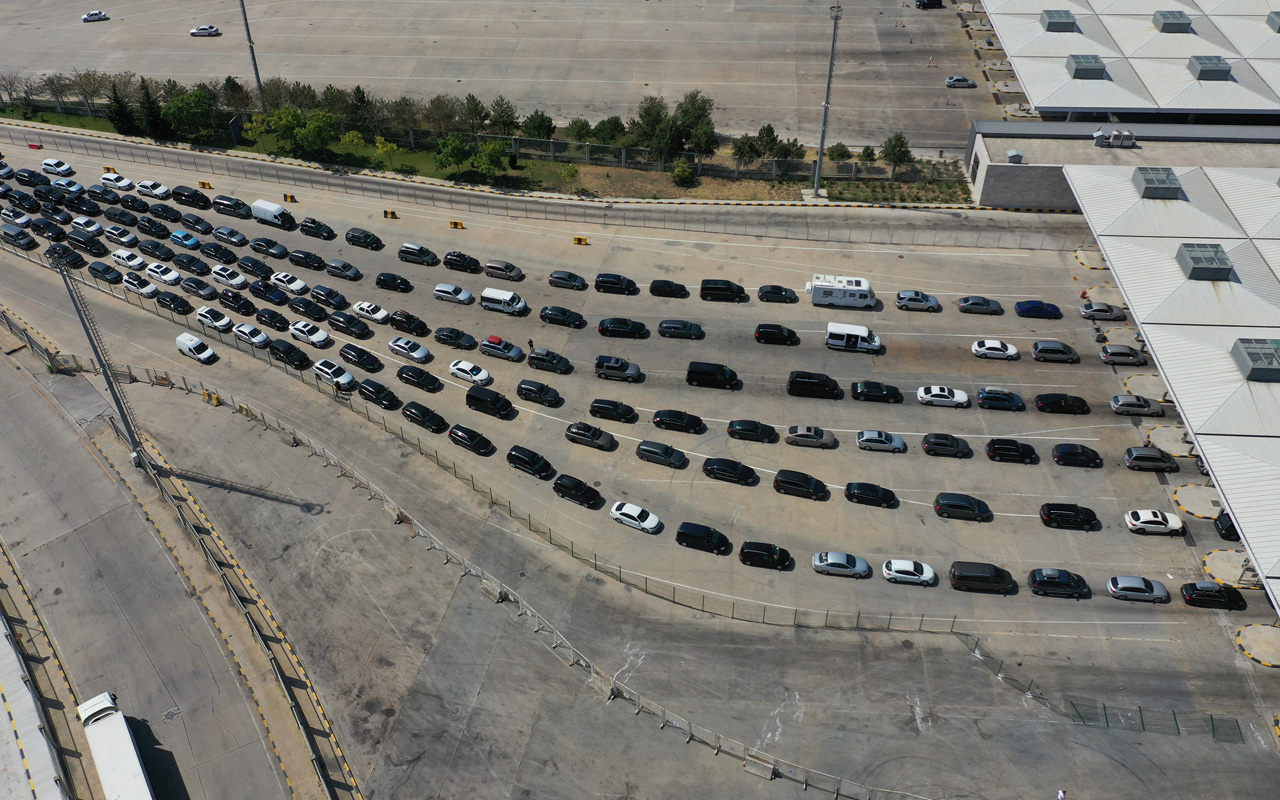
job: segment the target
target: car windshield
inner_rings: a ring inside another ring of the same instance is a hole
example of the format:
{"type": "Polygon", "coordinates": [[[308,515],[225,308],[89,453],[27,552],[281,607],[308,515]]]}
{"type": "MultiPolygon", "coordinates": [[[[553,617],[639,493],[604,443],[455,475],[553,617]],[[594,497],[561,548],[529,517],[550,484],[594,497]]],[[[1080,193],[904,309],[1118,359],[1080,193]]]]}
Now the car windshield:
{"type": "Polygon", "coordinates": [[[634,517],[640,522],[645,522],[650,518],[651,514],[646,510],[640,509],[634,517]]]}

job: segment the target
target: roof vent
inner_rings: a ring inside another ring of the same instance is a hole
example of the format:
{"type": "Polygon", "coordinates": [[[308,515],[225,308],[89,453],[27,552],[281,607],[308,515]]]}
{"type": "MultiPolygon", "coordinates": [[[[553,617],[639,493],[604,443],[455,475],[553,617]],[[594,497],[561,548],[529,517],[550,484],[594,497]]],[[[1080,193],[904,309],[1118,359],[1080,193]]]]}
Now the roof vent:
{"type": "Polygon", "coordinates": [[[1257,382],[1280,382],[1280,340],[1270,339],[1238,339],[1231,348],[1231,355],[1246,380],[1257,382]]]}
{"type": "Polygon", "coordinates": [[[1191,56],[1188,63],[1188,68],[1194,78],[1201,81],[1231,81],[1231,66],[1222,56],[1212,55],[1191,56]]]}
{"type": "Polygon", "coordinates": [[[1271,11],[1267,18],[1267,25],[1275,32],[1280,33],[1280,11],[1271,11]]]}
{"type": "Polygon", "coordinates": [[[1182,10],[1166,10],[1164,11],[1156,11],[1153,16],[1153,24],[1160,33],[1191,33],[1191,18],[1182,10]]]}
{"type": "Polygon", "coordinates": [[[1180,199],[1182,188],[1177,177],[1170,168],[1162,167],[1137,167],[1133,174],[1133,183],[1143,199],[1180,199]]]}
{"type": "Polygon", "coordinates": [[[1023,163],[1024,155],[1020,150],[1012,149],[1007,152],[1007,162],[1013,164],[1019,164],[1023,163]]]}
{"type": "Polygon", "coordinates": [[[1068,55],[1067,60],[1067,71],[1073,79],[1082,80],[1106,80],[1106,67],[1099,55],[1068,55]]]}
{"type": "Polygon", "coordinates": [[[1180,243],[1176,256],[1176,260],[1189,280],[1212,281],[1230,281],[1234,275],[1232,263],[1224,249],[1219,244],[1193,243],[1180,243]]]}
{"type": "Polygon", "coordinates": [[[1046,32],[1076,32],[1076,19],[1073,13],[1067,10],[1043,10],[1039,20],[1046,32]]]}

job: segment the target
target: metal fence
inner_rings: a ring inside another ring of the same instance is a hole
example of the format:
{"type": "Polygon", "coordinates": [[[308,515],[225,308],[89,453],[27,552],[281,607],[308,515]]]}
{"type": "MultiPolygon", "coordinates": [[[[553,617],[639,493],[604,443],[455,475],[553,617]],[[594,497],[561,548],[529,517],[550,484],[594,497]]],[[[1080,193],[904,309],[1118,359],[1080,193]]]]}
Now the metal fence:
{"type": "Polygon", "coordinates": [[[1156,710],[1140,707],[1130,708],[1106,705],[1091,698],[1066,698],[1066,708],[1073,721],[1086,726],[1172,735],[1209,735],[1215,742],[1243,744],[1244,739],[1240,722],[1235,718],[1200,712],[1185,712],[1181,714],[1172,710],[1156,710]]]}

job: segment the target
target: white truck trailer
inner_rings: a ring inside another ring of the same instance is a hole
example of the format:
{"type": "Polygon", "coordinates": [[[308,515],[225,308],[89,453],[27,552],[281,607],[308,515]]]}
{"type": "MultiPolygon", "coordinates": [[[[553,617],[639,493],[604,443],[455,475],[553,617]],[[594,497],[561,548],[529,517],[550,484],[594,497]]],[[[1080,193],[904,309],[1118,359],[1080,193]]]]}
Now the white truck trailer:
{"type": "Polygon", "coordinates": [[[105,800],[155,800],[125,718],[116,703],[116,696],[107,691],[77,706],[77,715],[82,722],[103,791],[105,800]]]}

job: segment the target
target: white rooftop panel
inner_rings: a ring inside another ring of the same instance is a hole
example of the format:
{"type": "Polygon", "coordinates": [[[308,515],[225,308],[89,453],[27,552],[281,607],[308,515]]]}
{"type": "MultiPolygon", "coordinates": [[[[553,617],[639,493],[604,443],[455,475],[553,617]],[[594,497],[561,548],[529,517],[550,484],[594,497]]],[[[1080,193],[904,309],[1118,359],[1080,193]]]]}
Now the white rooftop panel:
{"type": "Polygon", "coordinates": [[[1230,81],[1200,81],[1195,79],[1188,68],[1186,60],[1158,59],[1130,59],[1129,63],[1161,109],[1168,111],[1232,111],[1249,108],[1274,108],[1280,111],[1280,96],[1242,59],[1231,60],[1232,74],[1230,81]]]}
{"type": "Polygon", "coordinates": [[[1176,325],[1160,324],[1143,327],[1143,331],[1148,347],[1154,352],[1166,382],[1173,388],[1183,420],[1195,431],[1228,435],[1261,435],[1280,436],[1280,384],[1246,381],[1229,352],[1237,339],[1277,337],[1277,328],[1230,328],[1211,325],[1176,325]]]}
{"type": "Polygon", "coordinates": [[[1197,4],[1203,13],[1227,16],[1258,16],[1264,18],[1272,11],[1280,11],[1280,0],[1197,0],[1197,4]]]}
{"type": "Polygon", "coordinates": [[[1068,33],[1056,33],[1044,31],[1038,16],[1012,15],[1000,31],[1000,41],[1008,55],[1033,57],[1056,56],[1063,58],[1072,54],[1091,54],[1117,57],[1123,55],[1116,46],[1099,18],[1092,15],[1078,18],[1076,22],[1077,31],[1068,33]]]}
{"type": "Polygon", "coordinates": [[[1248,550],[1260,575],[1273,580],[1280,579],[1280,515],[1276,514],[1275,498],[1280,495],[1280,464],[1276,463],[1277,444],[1271,439],[1199,435],[1197,439],[1200,450],[1210,464],[1217,484],[1224,489],[1223,498],[1238,527],[1246,532],[1248,550]]]}
{"type": "Polygon", "coordinates": [[[1193,232],[1201,238],[1243,238],[1245,234],[1202,171],[1194,168],[1174,168],[1183,189],[1183,200],[1148,200],[1141,197],[1132,184],[1133,167],[1119,167],[1069,165],[1063,169],[1096,236],[1112,235],[1129,236],[1186,236],[1193,232]]]}
{"type": "Polygon", "coordinates": [[[1090,104],[1103,106],[1113,110],[1154,110],[1157,106],[1127,61],[1117,58],[1103,58],[1107,71],[1107,78],[1103,80],[1075,80],[1068,74],[1064,58],[1026,58],[1019,61],[1019,79],[1030,101],[1039,109],[1075,108],[1090,104]]]}
{"type": "Polygon", "coordinates": [[[1155,11],[1182,11],[1193,17],[1199,15],[1203,12],[1194,0],[1092,0],[1090,4],[1095,14],[1121,15],[1135,15],[1144,16],[1150,21],[1155,11]]]}
{"type": "Polygon", "coordinates": [[[984,0],[983,5],[988,14],[994,13],[1030,15],[1038,19],[1041,12],[1048,9],[1072,11],[1076,16],[1096,14],[1088,0],[1017,0],[984,0]]]}
{"type": "Polygon", "coordinates": [[[1103,16],[1099,18],[1111,37],[1126,56],[1133,58],[1184,58],[1194,55],[1217,55],[1227,58],[1239,57],[1238,53],[1227,39],[1206,16],[1192,16],[1192,33],[1160,33],[1154,25],[1151,14],[1140,15],[1103,16]]]}
{"type": "Polygon", "coordinates": [[[1262,58],[1272,59],[1280,58],[1280,36],[1268,26],[1265,14],[1258,16],[1223,16],[1214,18],[1214,24],[1229,43],[1242,57],[1257,59],[1262,58]]]}
{"type": "Polygon", "coordinates": [[[1210,179],[1225,203],[1246,234],[1251,237],[1280,238],[1280,184],[1280,169],[1240,169],[1206,168],[1205,173],[1210,179]]]}

